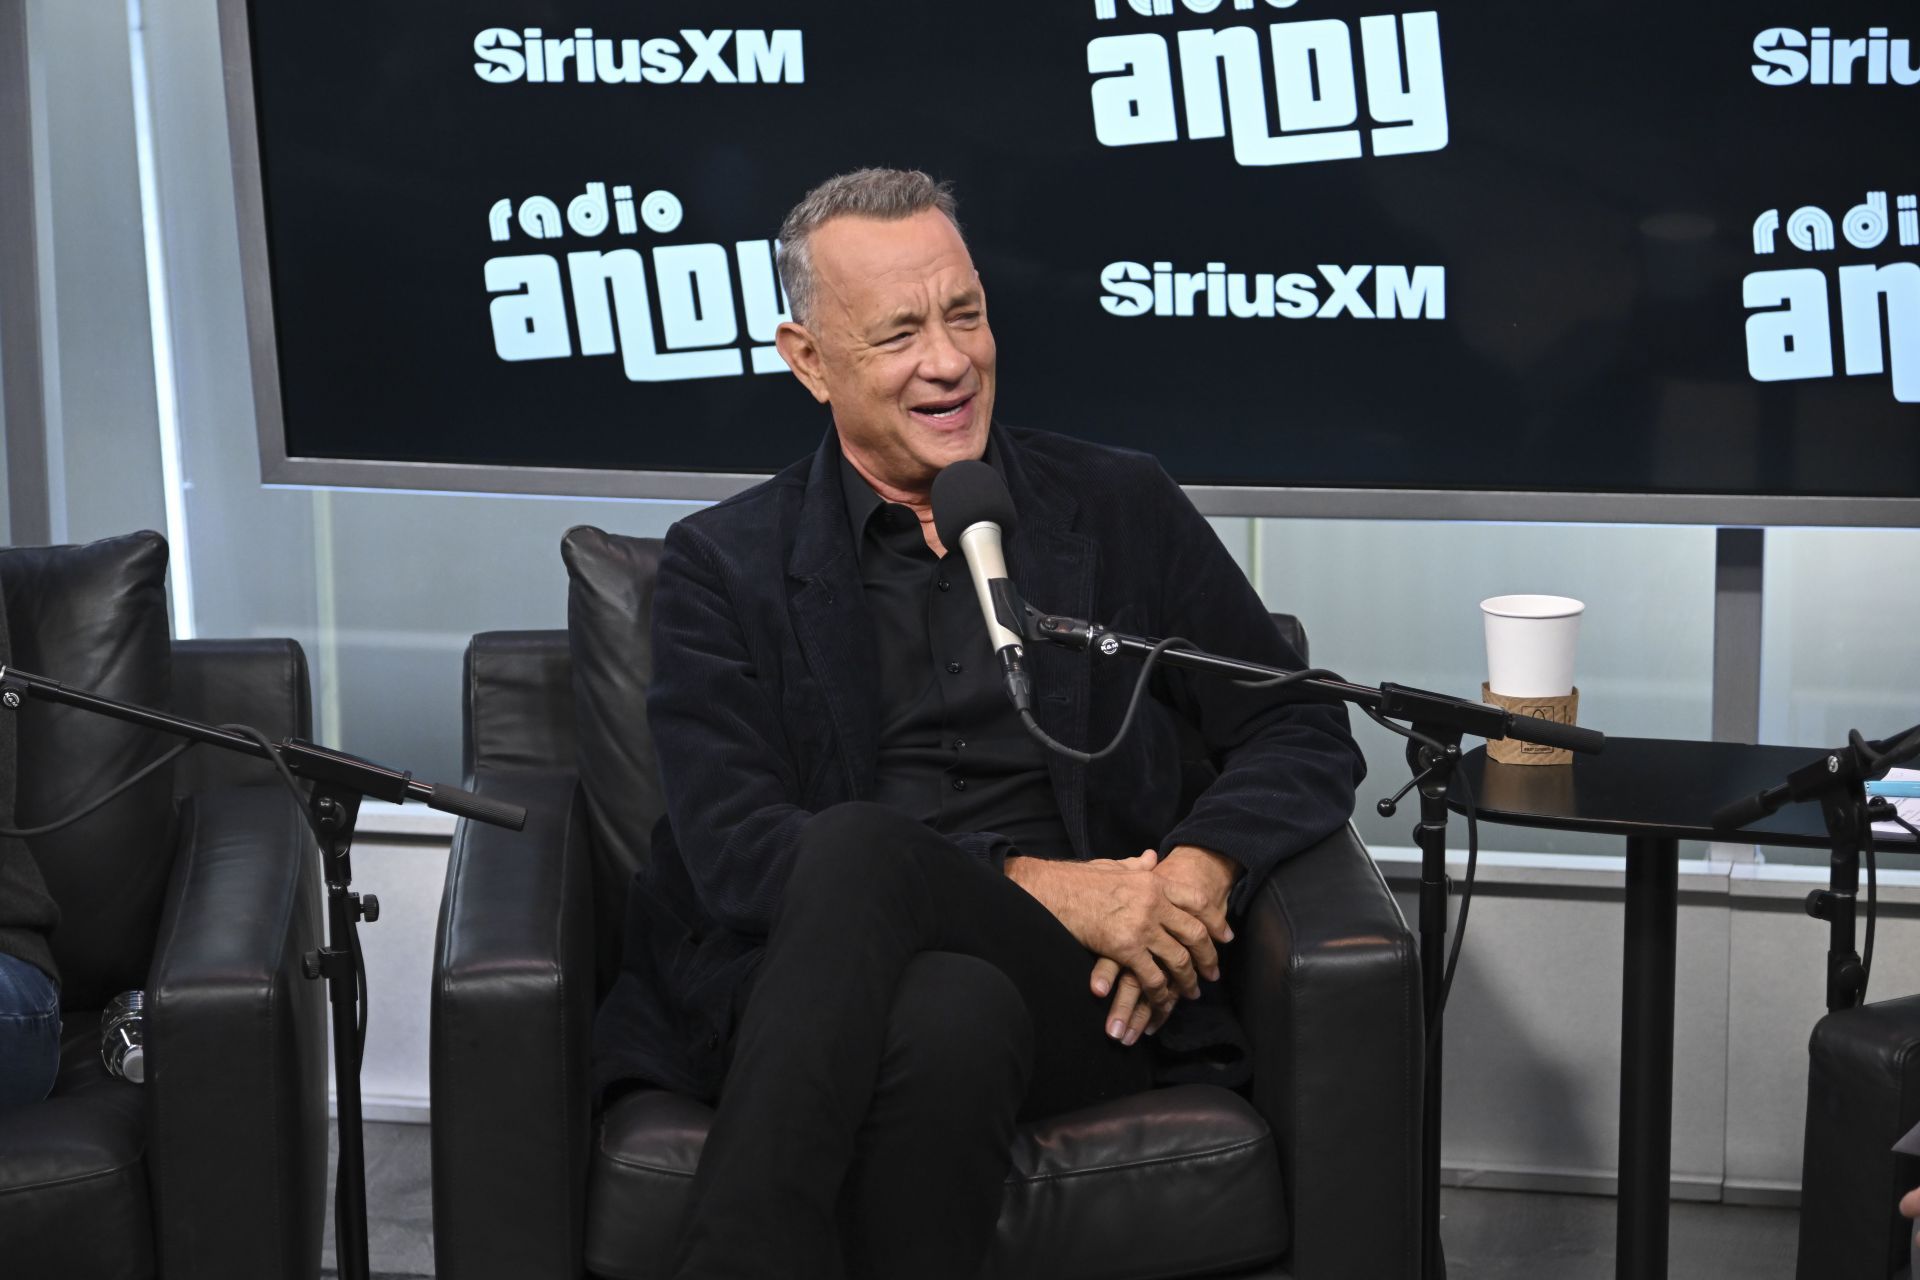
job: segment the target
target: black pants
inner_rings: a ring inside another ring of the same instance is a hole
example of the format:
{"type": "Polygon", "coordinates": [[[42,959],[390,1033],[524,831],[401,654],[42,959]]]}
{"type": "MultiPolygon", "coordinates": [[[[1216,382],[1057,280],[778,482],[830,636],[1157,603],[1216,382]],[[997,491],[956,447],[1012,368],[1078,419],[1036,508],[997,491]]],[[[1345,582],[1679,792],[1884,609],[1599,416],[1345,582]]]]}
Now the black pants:
{"type": "Polygon", "coordinates": [[[993,1239],[1015,1123],[1149,1088],[1152,1070],[1145,1041],[1123,1048],[1103,1033],[1108,1004],[1088,990],[1093,957],[1026,891],[919,823],[878,805],[848,803],[810,820],[755,983],[739,1020],[717,1117],[700,1160],[675,1272],[680,1277],[975,1277],[993,1239]]]}

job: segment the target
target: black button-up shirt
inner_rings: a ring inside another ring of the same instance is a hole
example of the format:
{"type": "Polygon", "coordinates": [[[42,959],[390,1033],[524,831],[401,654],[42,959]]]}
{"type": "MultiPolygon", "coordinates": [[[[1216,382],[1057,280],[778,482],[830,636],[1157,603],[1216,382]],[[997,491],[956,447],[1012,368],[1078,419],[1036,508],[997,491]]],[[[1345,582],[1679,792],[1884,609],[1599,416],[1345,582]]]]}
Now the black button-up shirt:
{"type": "Polygon", "coordinates": [[[1021,853],[1066,857],[1072,851],[1051,785],[1043,750],[1024,730],[1007,696],[963,554],[955,547],[939,559],[926,544],[917,516],[907,506],[884,502],[843,457],[841,477],[875,641],[880,728],[873,800],[908,814],[943,833],[999,832],[1021,853]]]}

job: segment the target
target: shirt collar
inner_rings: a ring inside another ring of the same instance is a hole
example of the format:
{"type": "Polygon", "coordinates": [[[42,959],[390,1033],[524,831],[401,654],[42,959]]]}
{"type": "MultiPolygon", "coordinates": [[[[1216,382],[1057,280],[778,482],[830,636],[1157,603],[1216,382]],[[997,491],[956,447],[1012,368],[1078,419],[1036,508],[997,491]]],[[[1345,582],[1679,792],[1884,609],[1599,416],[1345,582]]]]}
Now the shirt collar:
{"type": "MultiPolygon", "coordinates": [[[[885,500],[871,487],[847,458],[843,450],[839,454],[840,475],[849,527],[856,549],[861,548],[869,524],[875,511],[886,505],[885,500]]],[[[996,434],[990,429],[984,460],[997,471],[1004,471],[998,455],[996,434]]]]}
{"type": "Polygon", "coordinates": [[[839,458],[840,475],[849,527],[857,550],[862,544],[867,526],[874,512],[884,505],[883,500],[867,483],[842,452],[839,458]]]}

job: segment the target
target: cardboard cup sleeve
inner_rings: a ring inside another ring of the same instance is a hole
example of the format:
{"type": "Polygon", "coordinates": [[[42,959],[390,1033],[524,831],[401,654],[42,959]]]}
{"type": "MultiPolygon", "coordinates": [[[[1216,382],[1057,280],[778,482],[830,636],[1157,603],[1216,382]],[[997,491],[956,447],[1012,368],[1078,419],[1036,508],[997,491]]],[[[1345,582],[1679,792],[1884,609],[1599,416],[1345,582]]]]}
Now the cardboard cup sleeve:
{"type": "MultiPolygon", "coordinates": [[[[1510,697],[1493,691],[1483,681],[1481,701],[1514,713],[1570,725],[1576,724],[1579,694],[1577,687],[1569,694],[1558,697],[1510,697]]],[[[1512,738],[1488,741],[1488,757],[1498,763],[1524,765],[1555,765],[1572,764],[1572,752],[1512,738]]]]}

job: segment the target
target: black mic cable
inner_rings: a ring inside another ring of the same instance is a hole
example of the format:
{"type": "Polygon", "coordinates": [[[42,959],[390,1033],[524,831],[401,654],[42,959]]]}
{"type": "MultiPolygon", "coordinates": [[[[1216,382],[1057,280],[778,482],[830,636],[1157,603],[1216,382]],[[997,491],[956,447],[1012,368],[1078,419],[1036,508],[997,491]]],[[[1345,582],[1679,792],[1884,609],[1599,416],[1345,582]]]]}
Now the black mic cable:
{"type": "Polygon", "coordinates": [[[0,828],[0,837],[28,839],[52,833],[70,826],[100,809],[158,770],[199,744],[191,740],[172,747],[103,794],[83,806],[51,822],[30,828],[0,828]]]}

